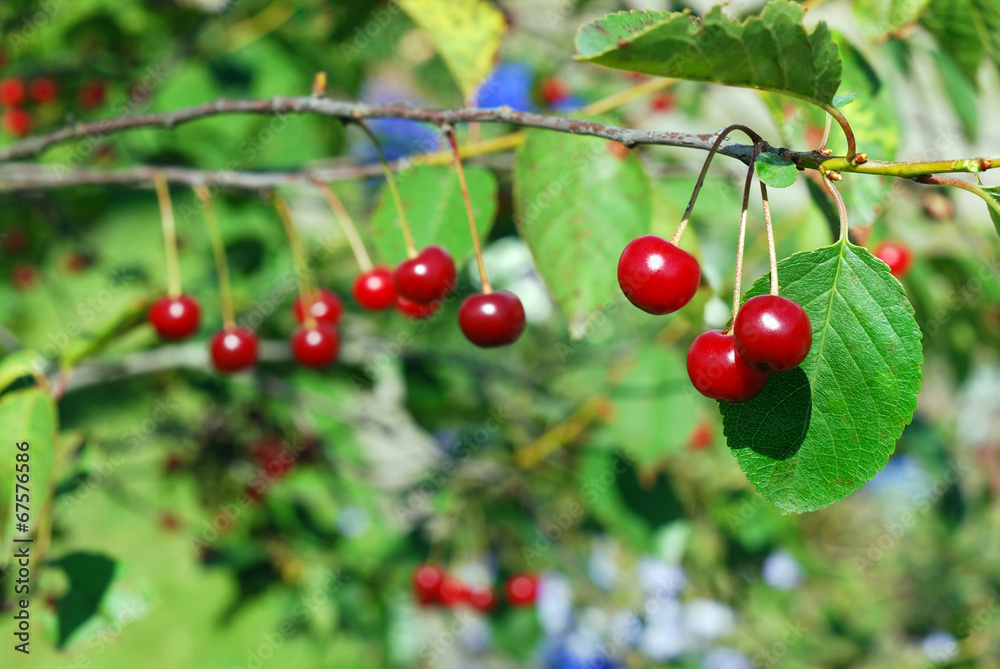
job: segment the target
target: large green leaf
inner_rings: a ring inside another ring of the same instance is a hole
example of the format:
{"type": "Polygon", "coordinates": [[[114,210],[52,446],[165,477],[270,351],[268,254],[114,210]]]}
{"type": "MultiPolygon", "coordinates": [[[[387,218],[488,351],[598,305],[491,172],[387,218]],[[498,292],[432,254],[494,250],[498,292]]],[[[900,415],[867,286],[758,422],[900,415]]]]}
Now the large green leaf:
{"type": "Polygon", "coordinates": [[[995,0],[932,0],[922,18],[922,23],[936,38],[941,49],[952,57],[971,82],[976,82],[979,69],[984,57],[988,57],[1000,67],[1000,4],[995,0]]]}
{"type": "Polygon", "coordinates": [[[1000,186],[990,188],[982,187],[981,189],[984,193],[984,198],[987,202],[990,215],[999,236],[1000,234],[1000,186]]]}
{"type": "Polygon", "coordinates": [[[63,647],[71,635],[95,615],[112,582],[116,566],[115,561],[104,555],[80,552],[64,556],[55,563],[65,571],[69,584],[69,590],[58,600],[58,646],[63,647]]]}
{"type": "Polygon", "coordinates": [[[413,21],[428,33],[466,98],[471,95],[492,69],[506,25],[503,14],[487,0],[395,0],[413,21]]]}
{"type": "Polygon", "coordinates": [[[933,53],[933,58],[938,70],[941,81],[942,87],[962,127],[964,135],[972,142],[977,138],[979,124],[978,115],[979,95],[974,83],[966,77],[952,57],[945,52],[938,52],[933,53]]]}
{"type": "Polygon", "coordinates": [[[822,22],[810,33],[802,25],[804,10],[797,4],[783,0],[771,0],[760,14],[741,23],[725,17],[717,5],[700,21],[686,12],[636,11],[611,14],[583,26],[577,36],[577,60],[654,75],[775,91],[813,101],[822,105],[831,105],[840,85],[841,65],[838,49],[826,24],[822,22]]]}
{"type": "MultiPolygon", "coordinates": [[[[398,186],[403,204],[418,249],[434,244],[444,247],[458,260],[472,253],[472,244],[465,207],[457,175],[451,167],[415,167],[400,180],[398,186]]],[[[398,215],[391,195],[384,188],[372,220],[372,238],[381,261],[397,264],[407,258],[398,215]]],[[[493,225],[497,206],[497,183],[492,173],[484,168],[467,167],[465,171],[477,226],[481,238],[485,239],[493,225]]]]}
{"type": "Polygon", "coordinates": [[[44,360],[40,354],[32,350],[23,349],[5,356],[0,362],[0,392],[6,389],[19,379],[28,376],[33,376],[44,371],[44,360]]]}
{"type": "Polygon", "coordinates": [[[609,151],[607,141],[532,130],[520,151],[514,173],[514,194],[517,225],[521,235],[530,248],[542,277],[569,320],[571,335],[575,338],[582,336],[589,316],[601,308],[617,293],[616,268],[619,253],[632,238],[649,232],[651,224],[652,196],[649,179],[637,158],[630,154],[620,159],[609,151]]]}
{"type": "MultiPolygon", "coordinates": [[[[0,424],[3,428],[3,439],[0,443],[0,539],[6,547],[11,536],[24,534],[15,528],[15,513],[25,513],[24,508],[15,507],[15,494],[23,494],[25,490],[15,488],[18,482],[15,477],[22,474],[28,474],[28,531],[33,534],[37,528],[52,494],[57,424],[55,402],[47,392],[39,388],[30,388],[9,393],[0,400],[0,424]],[[27,462],[18,462],[16,458],[21,453],[27,453],[27,462]],[[17,472],[16,467],[27,463],[27,471],[17,472]],[[29,443],[26,451],[19,450],[18,444],[29,443]]],[[[6,551],[0,559],[0,564],[9,557],[6,551]]]]}
{"type": "Polygon", "coordinates": [[[931,0],[855,0],[854,11],[863,33],[871,39],[880,41],[917,21],[931,0]]]}
{"type": "MultiPolygon", "coordinates": [[[[761,494],[782,512],[806,512],[826,506],[860,488],[886,464],[899,436],[912,417],[921,380],[921,334],[901,284],[889,273],[888,267],[864,249],[843,241],[813,252],[796,254],[778,264],[782,295],[802,304],[812,322],[814,334],[812,349],[800,368],[772,376],[762,393],[744,404],[720,404],[728,443],[745,474],[761,494]]],[[[747,297],[768,293],[769,277],[763,277],[754,284],[747,297]]]]}

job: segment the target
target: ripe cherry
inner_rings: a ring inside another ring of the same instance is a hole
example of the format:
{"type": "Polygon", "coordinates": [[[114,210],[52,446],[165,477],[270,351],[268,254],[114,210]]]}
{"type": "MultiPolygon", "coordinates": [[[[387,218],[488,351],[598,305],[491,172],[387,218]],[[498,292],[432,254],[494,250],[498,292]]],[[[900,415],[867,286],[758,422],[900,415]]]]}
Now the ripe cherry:
{"type": "Polygon", "coordinates": [[[557,104],[565,100],[570,97],[571,91],[567,84],[557,77],[550,77],[543,80],[541,87],[541,94],[544,100],[550,105],[557,104]]]}
{"type": "Polygon", "coordinates": [[[746,301],[737,314],[733,331],[737,353],[753,369],[766,373],[786,371],[800,365],[809,352],[812,341],[812,327],[807,314],[799,304],[790,299],[774,295],[759,295],[746,301]]]}
{"type": "Polygon", "coordinates": [[[7,78],[0,82],[0,105],[11,107],[15,107],[19,105],[24,101],[26,94],[26,88],[24,83],[20,79],[14,78],[7,78]]]}
{"type": "Polygon", "coordinates": [[[14,137],[20,137],[29,133],[32,126],[32,120],[30,114],[23,109],[15,108],[4,111],[2,118],[2,126],[5,132],[14,137]]]}
{"type": "MultiPolygon", "coordinates": [[[[343,312],[343,303],[337,294],[325,289],[320,289],[313,292],[313,302],[311,310],[311,314],[318,323],[334,327],[339,323],[343,312]]],[[[298,297],[293,306],[294,315],[299,324],[303,324],[305,315],[304,310],[305,299],[298,297]]]]}
{"type": "Polygon", "coordinates": [[[618,282],[625,296],[637,307],[651,314],[660,315],[672,313],[687,304],[698,289],[701,277],[700,266],[693,256],[670,242],[654,235],[645,235],[632,240],[622,252],[618,266],[618,282]]]}
{"type": "Polygon", "coordinates": [[[441,301],[436,301],[429,304],[419,304],[401,296],[396,296],[396,306],[398,311],[413,320],[424,320],[430,318],[439,311],[441,305],[441,301]]]}
{"type": "Polygon", "coordinates": [[[538,590],[538,580],[536,576],[532,574],[518,574],[508,579],[505,585],[506,596],[509,603],[513,606],[529,606],[534,604],[537,598],[538,590]]]}
{"type": "Polygon", "coordinates": [[[483,613],[488,613],[495,607],[496,599],[493,589],[486,586],[482,588],[469,588],[467,597],[469,605],[474,609],[483,613]]]}
{"type": "Polygon", "coordinates": [[[446,574],[441,583],[438,592],[438,601],[443,607],[450,608],[459,605],[466,601],[468,597],[468,591],[464,584],[455,577],[446,574]]]}
{"type": "Polygon", "coordinates": [[[693,451],[698,451],[710,446],[714,438],[714,432],[712,424],[707,421],[701,421],[696,425],[689,438],[688,447],[693,451]]]}
{"type": "Polygon", "coordinates": [[[465,299],[459,309],[459,322],[461,330],[468,340],[479,347],[488,348],[502,346],[514,343],[525,329],[526,318],[522,303],[516,295],[508,291],[474,294],[465,299]]]}
{"type": "Polygon", "coordinates": [[[908,246],[899,242],[887,241],[883,241],[876,246],[874,250],[874,255],[888,265],[892,275],[900,279],[907,274],[911,268],[913,263],[913,255],[908,246]]]}
{"type": "Polygon", "coordinates": [[[437,602],[442,583],[445,578],[445,573],[441,568],[434,565],[424,564],[416,569],[413,576],[413,585],[415,594],[419,603],[425,606],[437,602]]]}
{"type": "Polygon", "coordinates": [[[352,291],[356,301],[366,310],[382,310],[392,307],[396,302],[396,290],[392,273],[390,269],[385,267],[377,267],[359,275],[354,282],[352,291]]]}
{"type": "Polygon", "coordinates": [[[428,246],[415,257],[400,264],[395,271],[395,282],[397,293],[408,299],[421,304],[427,304],[443,298],[449,294],[456,283],[457,275],[454,262],[448,251],[438,246],[428,246]]]}
{"type": "Polygon", "coordinates": [[[45,77],[42,77],[32,80],[29,86],[29,92],[32,99],[39,104],[46,104],[52,102],[57,98],[58,92],[57,86],[53,80],[45,77]]]}
{"type": "Polygon", "coordinates": [[[10,281],[14,288],[22,292],[31,289],[39,279],[39,271],[35,266],[29,263],[19,262],[12,269],[10,275],[10,281]]]}
{"type": "Polygon", "coordinates": [[[316,368],[322,368],[330,365],[338,358],[340,342],[337,332],[329,326],[321,324],[312,329],[302,328],[296,331],[291,340],[291,347],[293,355],[298,362],[304,366],[316,368]]]}
{"type": "Polygon", "coordinates": [[[650,98],[650,109],[658,113],[665,113],[671,111],[674,107],[674,101],[672,95],[666,92],[662,92],[650,98]]]}
{"type": "Polygon", "coordinates": [[[251,457],[257,466],[272,479],[280,479],[295,466],[295,457],[292,451],[285,448],[285,444],[280,437],[270,436],[261,439],[251,450],[251,457]]]}
{"type": "Polygon", "coordinates": [[[156,300],[151,307],[148,314],[148,320],[162,339],[172,341],[181,340],[196,333],[200,324],[200,308],[198,302],[189,296],[182,295],[176,298],[164,297],[156,300]]]}
{"type": "Polygon", "coordinates": [[[92,81],[83,85],[78,94],[78,103],[85,109],[92,109],[101,105],[104,101],[106,89],[104,83],[100,81],[92,81]]]}
{"type": "Polygon", "coordinates": [[[762,390],[768,379],[768,375],[757,371],[748,366],[736,352],[734,336],[727,334],[721,330],[711,330],[701,334],[694,341],[687,355],[687,370],[692,383],[700,393],[710,398],[725,402],[734,403],[744,402],[754,397],[762,390]]]}
{"type": "Polygon", "coordinates": [[[238,327],[220,331],[213,337],[210,348],[211,356],[215,367],[221,372],[234,372],[249,368],[256,364],[258,357],[258,341],[256,335],[245,328],[238,327]]]}

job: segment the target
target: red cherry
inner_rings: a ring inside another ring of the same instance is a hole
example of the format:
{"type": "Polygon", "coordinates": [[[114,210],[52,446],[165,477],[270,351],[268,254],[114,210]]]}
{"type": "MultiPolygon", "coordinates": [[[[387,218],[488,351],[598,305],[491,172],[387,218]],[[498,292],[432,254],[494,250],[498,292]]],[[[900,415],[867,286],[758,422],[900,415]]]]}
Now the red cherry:
{"type": "Polygon", "coordinates": [[[339,336],[333,328],[325,325],[319,325],[313,329],[301,328],[295,332],[291,340],[291,347],[293,355],[300,364],[307,367],[322,368],[331,365],[338,357],[340,345],[339,336]]]}
{"type": "Polygon", "coordinates": [[[660,315],[672,313],[687,304],[697,291],[701,277],[700,266],[693,256],[670,242],[654,235],[645,235],[632,240],[622,252],[618,266],[618,282],[625,296],[637,307],[651,314],[660,315]]]}
{"type": "Polygon", "coordinates": [[[5,111],[0,122],[5,132],[12,136],[18,137],[26,135],[30,132],[32,125],[32,120],[30,115],[26,111],[17,108],[13,108],[5,111]]]}
{"type": "Polygon", "coordinates": [[[256,335],[245,328],[239,327],[232,329],[222,330],[213,337],[210,348],[212,360],[217,370],[224,372],[234,372],[249,368],[256,364],[258,357],[258,341],[256,335]]]}
{"type": "Polygon", "coordinates": [[[766,373],[786,371],[800,365],[808,354],[812,341],[812,327],[808,316],[801,306],[793,300],[775,295],[761,295],[748,299],[740,309],[735,320],[733,331],[737,353],[753,369],[766,373]]]}
{"type": "Polygon", "coordinates": [[[462,303],[459,310],[459,324],[464,335],[475,345],[485,348],[497,347],[512,344],[517,340],[525,328],[526,318],[522,303],[516,295],[506,290],[489,293],[482,293],[469,296],[462,303]]]}
{"type": "Polygon", "coordinates": [[[33,100],[39,104],[46,104],[52,102],[57,98],[58,92],[57,86],[54,81],[48,78],[41,77],[35,79],[30,83],[29,88],[30,95],[33,100]]]}
{"type": "Polygon", "coordinates": [[[14,288],[20,291],[26,291],[33,287],[39,278],[39,273],[36,267],[28,263],[21,262],[16,264],[11,270],[10,281],[14,288]]]}
{"type": "MultiPolygon", "coordinates": [[[[343,303],[337,294],[325,289],[314,290],[311,312],[317,323],[333,327],[339,323],[343,312],[343,303]]],[[[300,296],[295,302],[293,306],[294,315],[299,324],[304,324],[304,301],[300,296]]]]}
{"type": "Polygon", "coordinates": [[[768,375],[750,368],[736,352],[734,336],[727,334],[720,330],[711,330],[701,334],[694,341],[687,355],[687,368],[690,379],[697,390],[703,395],[723,402],[736,403],[744,402],[754,397],[762,390],[768,379],[768,375]]]}
{"type": "Polygon", "coordinates": [[[508,602],[513,606],[529,606],[534,604],[537,598],[538,590],[538,580],[536,576],[531,574],[521,574],[510,577],[506,582],[505,589],[508,602]]]}
{"type": "Polygon", "coordinates": [[[4,233],[0,233],[0,240],[3,250],[8,254],[13,255],[17,255],[24,252],[27,248],[29,243],[29,238],[25,230],[19,227],[14,227],[4,233]]]}
{"type": "Polygon", "coordinates": [[[374,311],[390,308],[396,303],[396,290],[392,273],[390,269],[385,267],[377,267],[359,275],[354,282],[352,291],[356,301],[365,309],[374,311]]]}
{"type": "Polygon", "coordinates": [[[445,575],[439,587],[438,594],[438,602],[443,606],[447,608],[452,608],[466,601],[468,596],[468,591],[464,585],[456,578],[450,575],[445,575]]]}
{"type": "Polygon", "coordinates": [[[899,242],[885,241],[878,244],[874,250],[874,255],[888,265],[892,275],[900,279],[909,272],[913,263],[913,255],[909,247],[899,242]]]}
{"type": "Polygon", "coordinates": [[[672,95],[666,92],[662,92],[653,96],[650,101],[650,106],[653,111],[660,113],[664,113],[668,112],[674,108],[674,101],[672,95]]]}
{"type": "Polygon", "coordinates": [[[413,585],[415,594],[419,603],[424,606],[437,602],[441,586],[445,578],[445,572],[440,568],[434,565],[424,564],[419,567],[414,573],[413,578],[413,585]]]}
{"type": "Polygon", "coordinates": [[[78,101],[81,106],[86,109],[92,109],[98,107],[103,103],[105,96],[105,86],[103,82],[99,81],[92,81],[83,85],[78,94],[78,101]]]}
{"type": "Polygon", "coordinates": [[[614,141],[608,141],[608,150],[611,155],[620,160],[626,159],[629,155],[630,149],[622,143],[614,141]]]}
{"type": "Polygon", "coordinates": [[[198,302],[191,297],[183,295],[175,298],[165,297],[156,300],[149,310],[148,320],[163,340],[180,340],[195,334],[198,330],[200,322],[200,308],[198,302]]]}
{"type": "Polygon", "coordinates": [[[20,79],[14,78],[8,78],[0,81],[0,105],[11,107],[15,107],[19,105],[24,101],[26,94],[26,89],[25,85],[20,79]]]}
{"type": "Polygon", "coordinates": [[[543,80],[541,87],[541,94],[544,100],[550,105],[557,104],[566,100],[571,94],[570,88],[560,79],[556,77],[550,77],[543,80]]]}
{"type": "Polygon", "coordinates": [[[474,609],[483,613],[488,613],[494,608],[496,601],[495,595],[492,589],[488,587],[482,588],[473,588],[468,591],[468,603],[474,609]]]}
{"type": "Polygon", "coordinates": [[[708,447],[712,443],[714,436],[714,431],[711,423],[707,421],[702,421],[696,425],[689,439],[689,446],[691,450],[698,451],[708,447]]]}
{"type": "Polygon", "coordinates": [[[267,474],[269,478],[278,479],[284,476],[295,465],[295,459],[292,453],[286,449],[282,440],[278,437],[264,437],[254,446],[251,452],[251,456],[257,466],[267,474]]]}
{"type": "Polygon", "coordinates": [[[400,296],[396,296],[396,306],[398,311],[413,320],[424,320],[430,318],[439,311],[441,305],[441,301],[436,301],[429,304],[419,304],[400,296]]]}
{"type": "Polygon", "coordinates": [[[457,275],[454,262],[448,251],[438,246],[429,246],[424,249],[414,258],[405,261],[398,266],[395,272],[395,285],[398,294],[420,304],[427,304],[443,298],[449,294],[456,283],[457,275]]]}

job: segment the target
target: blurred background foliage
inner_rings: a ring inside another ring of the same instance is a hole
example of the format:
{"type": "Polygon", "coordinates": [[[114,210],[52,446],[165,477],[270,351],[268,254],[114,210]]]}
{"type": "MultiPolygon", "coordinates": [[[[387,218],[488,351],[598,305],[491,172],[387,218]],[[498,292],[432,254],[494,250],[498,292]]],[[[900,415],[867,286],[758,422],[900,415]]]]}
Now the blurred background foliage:
{"type": "MultiPolygon", "coordinates": [[[[286,190],[321,284],[346,297],[343,361],[325,373],[297,369],[286,354],[295,274],[279,220],[261,194],[222,189],[215,199],[233,272],[238,315],[266,339],[264,362],[251,374],[223,378],[208,370],[204,342],[221,321],[210,243],[192,193],[175,187],[184,286],[204,305],[204,333],[194,344],[162,345],[141,321],[142,308],[165,284],[158,208],[150,188],[88,187],[0,194],[0,349],[34,349],[56,382],[59,355],[84,350],[60,401],[47,560],[35,570],[33,656],[14,660],[45,667],[508,667],[1000,667],[1000,507],[1000,289],[997,239],[981,202],[926,187],[860,176],[843,182],[859,243],[896,239],[912,247],[917,263],[903,281],[924,334],[925,374],[918,412],[885,470],[864,489],[830,508],[796,517],[781,516],[758,497],[727,450],[716,406],[690,390],[682,359],[696,333],[727,321],[742,176],[734,161],[716,160],[685,243],[703,263],[704,286],[690,306],[669,318],[650,317],[623,303],[614,281],[618,234],[670,233],[682,213],[704,154],[648,147],[628,152],[603,141],[563,137],[552,150],[570,152],[589,142],[609,193],[635,192],[637,219],[609,218],[606,243],[546,227],[545,211],[519,232],[514,220],[511,150],[470,160],[492,278],[524,300],[530,327],[513,348],[489,351],[472,349],[455,328],[457,298],[428,322],[361,312],[347,297],[358,266],[317,191],[286,190]],[[419,609],[410,584],[417,565],[440,563],[469,586],[495,588],[498,604],[488,615],[464,607],[419,609]],[[532,608],[511,607],[502,594],[504,580],[522,571],[540,575],[539,600],[532,608]],[[571,252],[588,244],[599,250],[582,266],[571,252]]],[[[394,4],[344,0],[8,0],[0,5],[1,78],[52,81],[56,94],[23,104],[32,133],[57,127],[66,120],[168,110],[217,99],[307,94],[316,71],[328,73],[330,97],[461,107],[467,98],[440,53],[447,50],[394,4]]],[[[809,0],[808,24],[827,19],[838,34],[845,63],[844,90],[860,94],[845,111],[873,159],[953,158],[995,154],[1000,134],[987,120],[1000,101],[998,10],[992,0],[809,0]]],[[[329,119],[304,116],[219,116],[167,130],[140,130],[55,146],[41,160],[61,166],[177,165],[228,170],[290,169],[373,161],[365,138],[329,119]]],[[[710,3],[504,0],[498,66],[471,102],[564,114],[649,81],[571,61],[576,26],[605,12],[629,8],[709,10],[710,3]]],[[[683,82],[627,101],[610,120],[631,126],[711,133],[734,121],[753,126],[775,145],[814,147],[823,129],[821,113],[780,97],[683,82]]],[[[467,262],[472,253],[447,170],[420,167],[402,180],[409,206],[441,220],[414,222],[419,240],[442,241],[467,262]]],[[[780,256],[830,243],[832,211],[805,175],[794,187],[772,194],[780,256]]],[[[334,184],[379,260],[398,261],[400,242],[377,178],[334,184]]],[[[436,150],[437,132],[420,124],[387,121],[374,124],[392,158],[436,150]]],[[[747,251],[751,279],[766,272],[766,245],[755,212],[747,251]]],[[[474,267],[462,273],[459,297],[478,289],[474,267]]],[[[738,1],[726,9],[734,17],[756,12],[760,3],[738,1]]],[[[14,607],[10,571],[0,587],[4,612],[14,607]]],[[[487,139],[516,129],[483,125],[472,131],[487,139]]],[[[0,625],[8,658],[12,624],[5,612],[0,625]]],[[[6,118],[4,144],[25,128],[6,118]]],[[[34,382],[24,377],[7,390],[8,397],[34,382]]]]}

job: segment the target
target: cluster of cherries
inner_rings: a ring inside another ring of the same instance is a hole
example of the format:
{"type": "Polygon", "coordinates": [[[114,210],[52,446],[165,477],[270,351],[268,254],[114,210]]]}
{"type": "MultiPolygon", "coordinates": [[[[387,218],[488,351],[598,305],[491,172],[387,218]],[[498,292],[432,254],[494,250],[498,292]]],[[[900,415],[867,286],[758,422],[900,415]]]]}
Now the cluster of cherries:
{"type": "MultiPolygon", "coordinates": [[[[4,110],[0,119],[0,125],[7,134],[16,137],[24,136],[32,130],[34,121],[28,106],[35,105],[40,107],[56,104],[60,95],[59,85],[52,79],[47,77],[38,77],[27,81],[14,77],[0,80],[0,105],[4,110]]],[[[103,82],[93,81],[84,84],[78,91],[77,102],[80,108],[88,110],[96,108],[104,102],[105,88],[103,82]]]]}
{"type": "MultiPolygon", "coordinates": [[[[739,310],[729,331],[711,330],[700,334],[690,347],[687,358],[687,370],[692,383],[701,394],[720,401],[732,403],[744,402],[756,396],[764,387],[770,374],[795,368],[807,357],[812,341],[812,328],[808,316],[798,303],[778,295],[760,295],[747,300],[739,310]]],[[[651,314],[661,315],[674,312],[688,303],[700,286],[701,268],[693,256],[670,242],[653,234],[635,238],[626,246],[619,259],[618,278],[622,291],[635,306],[651,314]]]]}
{"type": "MultiPolygon", "coordinates": [[[[449,608],[465,605],[483,613],[491,612],[496,604],[496,595],[491,587],[469,587],[455,577],[436,565],[424,564],[417,568],[413,575],[413,588],[418,603],[422,606],[436,605],[449,608]]],[[[522,607],[534,605],[538,594],[538,578],[534,574],[525,573],[512,576],[507,579],[504,589],[507,602],[513,607],[522,607]]]]}
{"type": "MultiPolygon", "coordinates": [[[[457,272],[451,255],[441,247],[429,246],[412,258],[400,264],[393,273],[388,267],[377,267],[358,275],[351,290],[359,306],[374,311],[395,307],[410,318],[419,319],[428,318],[439,309],[443,299],[450,294],[457,282],[457,272]]],[[[339,354],[340,340],[337,330],[343,311],[343,303],[335,293],[325,289],[314,291],[310,312],[315,325],[307,324],[305,300],[301,295],[292,306],[300,327],[291,338],[291,353],[299,363],[307,367],[324,368],[335,362],[339,354]]],[[[462,331],[473,344],[482,347],[495,347],[514,343],[523,331],[526,321],[524,309],[518,297],[508,290],[471,295],[464,300],[459,311],[459,323],[462,331]]],[[[148,320],[163,340],[179,341],[196,334],[200,326],[201,311],[198,302],[191,296],[181,295],[177,297],[163,297],[154,302],[148,314],[148,320]]],[[[243,327],[231,327],[216,333],[210,343],[211,359],[216,369],[223,372],[236,372],[254,366],[258,359],[258,338],[253,332],[243,327]]]]}

